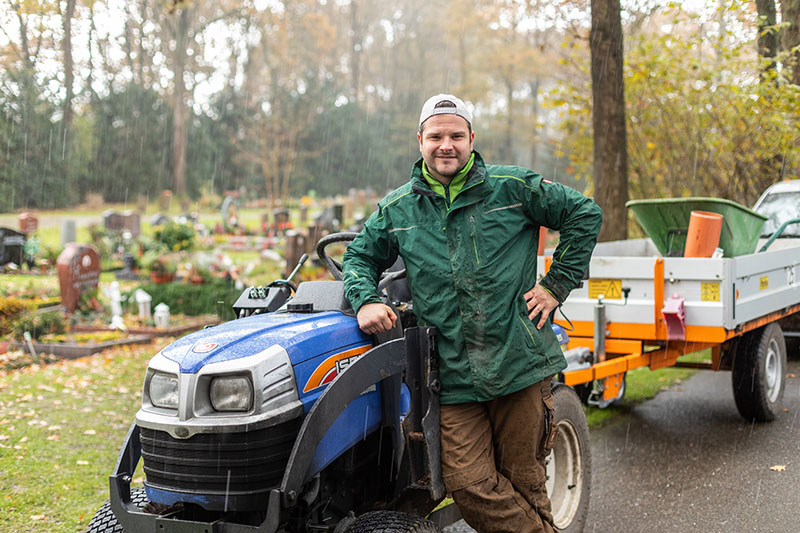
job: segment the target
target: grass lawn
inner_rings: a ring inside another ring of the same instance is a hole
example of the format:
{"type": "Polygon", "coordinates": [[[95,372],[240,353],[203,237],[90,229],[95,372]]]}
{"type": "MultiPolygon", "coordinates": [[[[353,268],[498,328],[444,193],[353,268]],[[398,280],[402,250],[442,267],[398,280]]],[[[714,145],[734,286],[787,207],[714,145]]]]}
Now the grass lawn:
{"type": "Polygon", "coordinates": [[[121,444],[140,403],[142,381],[147,362],[167,340],[162,340],[157,344],[125,347],[77,360],[63,361],[46,366],[34,366],[8,373],[0,373],[0,531],[72,532],[83,531],[98,508],[108,498],[108,477],[112,470],[121,444]]]}

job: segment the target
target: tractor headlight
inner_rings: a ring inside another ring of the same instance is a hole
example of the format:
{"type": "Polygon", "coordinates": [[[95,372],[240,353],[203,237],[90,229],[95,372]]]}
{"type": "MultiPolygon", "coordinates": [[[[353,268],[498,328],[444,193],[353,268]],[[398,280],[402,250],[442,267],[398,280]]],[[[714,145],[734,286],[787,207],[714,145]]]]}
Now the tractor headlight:
{"type": "Polygon", "coordinates": [[[253,402],[253,386],[251,380],[246,376],[224,376],[212,379],[209,390],[210,401],[213,407],[216,411],[239,411],[243,412],[248,411],[252,408],[253,402]]]}
{"type": "Polygon", "coordinates": [[[179,392],[177,376],[169,374],[155,372],[150,380],[149,393],[151,403],[156,407],[172,409],[177,409],[178,405],[179,392]]]}

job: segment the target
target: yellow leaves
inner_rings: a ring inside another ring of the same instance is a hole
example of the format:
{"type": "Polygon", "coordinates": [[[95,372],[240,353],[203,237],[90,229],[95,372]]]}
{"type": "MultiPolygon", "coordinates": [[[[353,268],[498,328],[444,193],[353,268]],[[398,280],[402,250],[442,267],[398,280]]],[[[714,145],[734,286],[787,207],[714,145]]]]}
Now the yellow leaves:
{"type": "Polygon", "coordinates": [[[649,141],[646,146],[647,146],[648,149],[652,150],[656,148],[656,144],[651,141],[649,141]]]}
{"type": "Polygon", "coordinates": [[[771,467],[770,468],[771,471],[780,472],[786,471],[786,465],[775,465],[771,467]]]}

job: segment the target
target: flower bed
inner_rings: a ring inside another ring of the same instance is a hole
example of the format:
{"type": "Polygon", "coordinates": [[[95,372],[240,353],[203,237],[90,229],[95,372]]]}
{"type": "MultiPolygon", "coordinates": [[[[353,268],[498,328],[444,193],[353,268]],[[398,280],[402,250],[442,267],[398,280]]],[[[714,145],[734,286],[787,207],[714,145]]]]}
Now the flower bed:
{"type": "MultiPolygon", "coordinates": [[[[178,315],[174,315],[170,317],[171,326],[164,328],[158,328],[152,325],[151,321],[142,321],[135,317],[125,317],[126,323],[131,322],[127,329],[128,334],[134,334],[147,335],[151,337],[179,336],[189,332],[195,331],[211,325],[215,325],[221,322],[221,319],[215,315],[188,316],[178,315]]],[[[117,331],[105,325],[95,324],[74,324],[71,328],[71,332],[112,332],[117,331]]]]}
{"type": "Polygon", "coordinates": [[[31,353],[31,347],[36,354],[49,354],[63,358],[78,358],[94,354],[109,348],[125,345],[146,343],[150,341],[153,336],[147,335],[133,335],[118,339],[98,342],[91,341],[77,342],[43,342],[39,341],[23,342],[18,342],[14,343],[14,347],[27,353],[31,353]]]}

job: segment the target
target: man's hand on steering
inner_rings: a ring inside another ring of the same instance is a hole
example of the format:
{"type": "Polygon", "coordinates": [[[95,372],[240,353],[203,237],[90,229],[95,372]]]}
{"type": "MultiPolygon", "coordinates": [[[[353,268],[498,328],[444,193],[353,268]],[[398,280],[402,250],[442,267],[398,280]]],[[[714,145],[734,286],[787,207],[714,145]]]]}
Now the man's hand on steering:
{"type": "Polygon", "coordinates": [[[366,333],[372,335],[383,333],[393,328],[397,320],[397,316],[389,306],[381,303],[367,303],[360,308],[357,314],[357,318],[360,329],[366,333]]]}
{"type": "Polygon", "coordinates": [[[524,294],[524,297],[527,303],[527,308],[529,312],[529,318],[532,322],[538,316],[540,316],[538,323],[536,325],[537,329],[541,329],[546,323],[546,321],[551,312],[558,307],[559,303],[548,291],[541,286],[537,284],[534,288],[524,294]]]}

